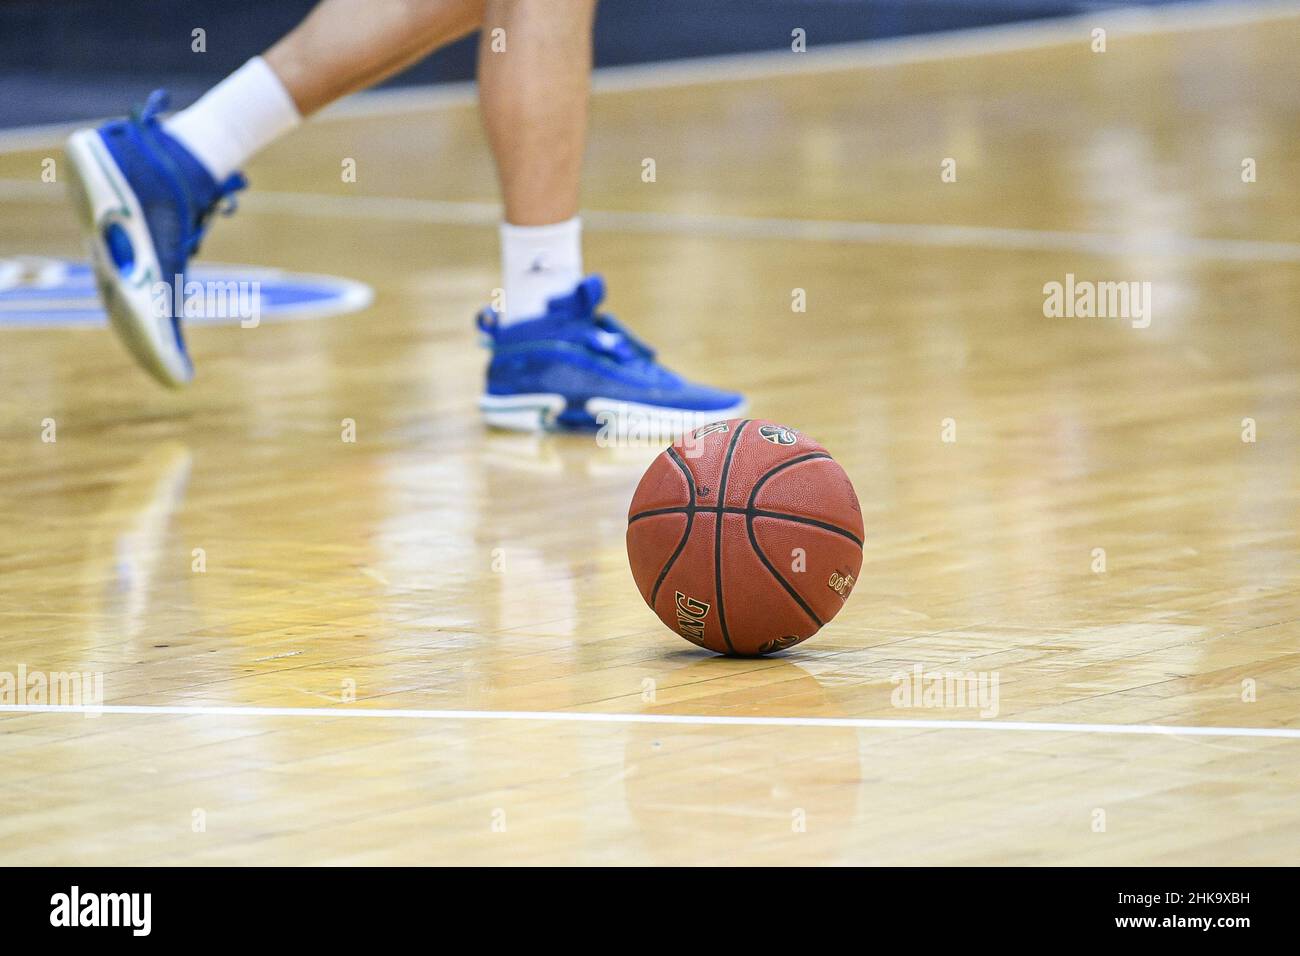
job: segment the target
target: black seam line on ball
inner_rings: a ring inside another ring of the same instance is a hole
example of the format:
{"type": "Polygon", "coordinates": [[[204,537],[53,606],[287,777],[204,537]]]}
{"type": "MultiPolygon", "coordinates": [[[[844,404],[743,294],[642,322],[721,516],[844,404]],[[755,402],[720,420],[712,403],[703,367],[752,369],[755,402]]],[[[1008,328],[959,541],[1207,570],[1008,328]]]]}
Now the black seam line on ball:
{"type": "Polygon", "coordinates": [[[815,519],[785,513],[753,508],[736,509],[745,513],[749,522],[758,517],[762,517],[788,521],[820,528],[837,534],[852,541],[860,547],[864,544],[855,534],[837,525],[815,519]]]}
{"type": "Polygon", "coordinates": [[[676,506],[663,508],[652,509],[635,514],[628,519],[629,524],[641,519],[651,517],[669,514],[686,514],[701,510],[710,510],[706,509],[692,508],[688,506],[676,506]]]}
{"type": "Polygon", "coordinates": [[[764,484],[772,477],[785,469],[806,461],[817,459],[830,459],[830,454],[823,452],[814,452],[790,459],[775,466],[759,477],[753,486],[748,503],[748,508],[753,508],[758,495],[764,484]]]}
{"type": "Polygon", "coordinates": [[[757,542],[753,527],[754,516],[747,516],[746,521],[747,532],[753,549],[767,569],[775,579],[819,628],[823,626],[823,623],[806,602],[776,569],[757,542]]]}
{"type": "Polygon", "coordinates": [[[724,517],[722,506],[726,499],[726,491],[732,457],[739,439],[745,427],[752,420],[743,420],[737,427],[728,446],[723,463],[717,497],[719,508],[715,521],[715,580],[718,617],[722,635],[729,651],[734,654],[735,649],[730,638],[725,618],[722,572],[721,545],[724,517]]]}
{"type": "Polygon", "coordinates": [[[650,604],[653,610],[657,602],[657,595],[666,576],[688,542],[693,523],[696,500],[695,486],[692,474],[689,468],[672,447],[667,450],[670,457],[681,470],[684,475],[688,485],[689,503],[686,510],[687,520],[682,536],[676,548],[660,572],[652,590],[650,604]]]}
{"type": "Polygon", "coordinates": [[[667,508],[653,509],[638,513],[629,518],[629,524],[640,519],[671,514],[681,514],[686,515],[703,512],[714,513],[741,514],[751,518],[761,517],[787,521],[817,527],[837,534],[852,541],[860,547],[864,544],[855,534],[839,526],[808,517],[781,512],[755,508],[729,507],[676,506],[667,508]]]}

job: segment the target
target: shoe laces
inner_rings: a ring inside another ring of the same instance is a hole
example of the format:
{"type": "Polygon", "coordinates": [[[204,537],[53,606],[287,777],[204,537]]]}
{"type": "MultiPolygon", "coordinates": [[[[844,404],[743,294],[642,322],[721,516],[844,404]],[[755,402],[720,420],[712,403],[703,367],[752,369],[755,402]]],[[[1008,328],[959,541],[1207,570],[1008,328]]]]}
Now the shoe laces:
{"type": "Polygon", "coordinates": [[[219,213],[223,216],[231,216],[236,210],[239,204],[234,194],[248,186],[246,177],[237,171],[218,184],[217,191],[212,201],[198,215],[196,225],[185,241],[189,255],[197,253],[200,243],[206,235],[213,215],[219,213]]]}
{"type": "Polygon", "coordinates": [[[587,336],[588,344],[597,351],[610,357],[623,364],[639,362],[653,363],[656,351],[634,335],[611,315],[601,313],[592,315],[592,329],[587,336]]]}
{"type": "MultiPolygon", "coordinates": [[[[596,307],[603,296],[603,283],[586,280],[577,289],[573,298],[575,307],[566,318],[569,322],[584,325],[581,338],[584,345],[596,352],[621,364],[641,363],[653,366],[656,351],[635,336],[610,314],[597,312],[596,307]]],[[[486,307],[478,313],[476,324],[483,336],[484,344],[490,346],[496,342],[503,328],[500,313],[492,307],[486,307]]]]}
{"type": "Polygon", "coordinates": [[[202,240],[206,236],[212,216],[219,211],[222,216],[231,215],[237,208],[235,193],[247,187],[247,180],[242,173],[236,172],[217,184],[215,195],[204,207],[197,209],[183,176],[158,138],[161,128],[158,115],[168,107],[170,97],[164,89],[158,89],[151,93],[144,106],[131,111],[131,124],[148,137],[154,147],[149,154],[161,168],[179,206],[187,212],[181,224],[186,231],[180,238],[181,247],[187,257],[197,253],[202,240]]]}

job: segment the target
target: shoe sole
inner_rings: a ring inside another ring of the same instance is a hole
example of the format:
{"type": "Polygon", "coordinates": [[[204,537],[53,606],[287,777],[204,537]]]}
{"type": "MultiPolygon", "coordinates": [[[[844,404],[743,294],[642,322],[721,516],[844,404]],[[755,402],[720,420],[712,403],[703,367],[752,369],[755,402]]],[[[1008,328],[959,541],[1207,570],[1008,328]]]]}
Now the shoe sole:
{"type": "Polygon", "coordinates": [[[490,427],[514,431],[556,431],[597,429],[600,439],[670,441],[686,432],[712,422],[742,416],[748,406],[744,401],[725,409],[702,411],[613,400],[597,397],[586,401],[584,410],[589,419],[581,422],[566,421],[562,416],[568,405],[563,395],[552,393],[535,393],[506,396],[486,395],[480,396],[479,406],[485,421],[490,427]]]}
{"type": "Polygon", "coordinates": [[[81,225],[97,284],[112,326],[140,366],[163,385],[178,389],[193,380],[193,367],[177,347],[171,324],[171,296],[167,297],[165,315],[155,315],[154,285],[163,280],[151,237],[141,209],[128,183],[96,130],[81,130],[71,136],[65,147],[69,168],[70,194],[81,225]],[[117,267],[104,236],[114,224],[124,231],[132,247],[132,266],[127,273],[117,267]]]}

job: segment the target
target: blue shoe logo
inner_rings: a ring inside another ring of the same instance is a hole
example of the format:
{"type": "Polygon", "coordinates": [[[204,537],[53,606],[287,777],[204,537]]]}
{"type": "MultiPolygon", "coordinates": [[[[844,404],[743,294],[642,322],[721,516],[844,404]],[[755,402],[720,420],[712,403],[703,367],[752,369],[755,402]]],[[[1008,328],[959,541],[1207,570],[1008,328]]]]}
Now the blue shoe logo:
{"type": "MultiPolygon", "coordinates": [[[[0,259],[0,327],[53,328],[107,326],[107,318],[100,302],[92,269],[87,263],[53,258],[23,256],[0,259]]],[[[292,273],[258,267],[227,265],[194,265],[186,273],[186,281],[210,284],[214,287],[256,286],[261,318],[275,320],[312,319],[358,311],[367,307],[373,299],[373,291],[363,283],[331,276],[292,273]]],[[[241,324],[240,315],[230,312],[223,314],[186,315],[186,323],[206,325],[241,324]]]]}

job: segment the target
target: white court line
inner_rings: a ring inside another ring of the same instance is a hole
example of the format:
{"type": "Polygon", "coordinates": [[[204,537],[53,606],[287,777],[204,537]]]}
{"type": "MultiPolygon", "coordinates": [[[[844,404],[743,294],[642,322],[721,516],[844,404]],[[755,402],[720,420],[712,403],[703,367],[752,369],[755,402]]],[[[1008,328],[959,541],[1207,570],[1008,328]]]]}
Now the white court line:
{"type": "MultiPolygon", "coordinates": [[[[707,236],[712,238],[799,241],[989,249],[1029,252],[1068,252],[1107,257],[1149,256],[1248,262],[1300,263],[1300,243],[1168,235],[1129,235],[984,226],[742,216],[738,215],[584,209],[583,223],[586,230],[643,234],[707,236]]],[[[251,193],[239,206],[248,213],[286,214],[308,218],[365,219],[419,224],[498,227],[502,209],[497,203],[374,196],[356,196],[264,191],[251,193]]],[[[27,180],[0,179],[0,199],[60,203],[65,200],[59,188],[27,180]]]]}
{"type": "MultiPolygon", "coordinates": [[[[595,89],[603,93],[819,73],[964,56],[969,57],[1062,44],[1079,38],[1081,29],[1103,24],[1112,36],[1184,32],[1298,16],[1300,5],[1296,0],[1261,0],[1257,3],[1225,4],[1212,1],[1159,8],[1130,7],[1036,21],[915,36],[811,47],[812,53],[799,55],[779,50],[596,70],[595,89]]],[[[1151,256],[1234,261],[1300,263],[1300,243],[1176,236],[1128,236],[1084,232],[955,225],[596,210],[584,210],[584,226],[591,230],[656,234],[690,234],[726,238],[765,239],[1077,253],[1110,257],[1151,256]]],[[[351,197],[284,192],[254,192],[243,202],[246,210],[323,218],[365,218],[433,224],[497,226],[501,213],[499,204],[367,196],[351,197]]],[[[473,83],[368,91],[335,104],[314,120],[395,114],[466,104],[476,95],[473,83]]],[[[0,131],[0,152],[53,144],[82,123],[0,131]]],[[[0,199],[62,202],[60,193],[41,182],[0,179],[0,199]]]]}
{"type": "MultiPolygon", "coordinates": [[[[1165,7],[1120,7],[1054,18],[848,43],[823,43],[811,36],[808,52],[799,55],[784,49],[601,68],[593,72],[593,92],[603,94],[823,73],[1000,54],[1090,40],[1090,29],[1103,26],[1110,40],[1127,36],[1190,32],[1300,16],[1300,4],[1293,0],[1258,0],[1252,3],[1226,3],[1208,0],[1165,7]]],[[[338,101],[312,118],[312,123],[468,106],[476,101],[476,84],[470,81],[365,91],[338,101]]],[[[73,130],[100,122],[85,120],[0,130],[0,153],[58,146],[73,130]]]]}
{"type": "Polygon", "coordinates": [[[314,708],[183,705],[94,705],[73,706],[26,704],[0,704],[0,713],[107,715],[375,719],[442,721],[466,720],[705,726],[943,730],[1205,737],[1248,737],[1300,739],[1300,728],[1207,727],[1145,724],[1089,724],[1015,721],[807,717],[739,717],[735,716],[529,711],[380,709],[353,707],[314,708]]]}
{"type": "MultiPolygon", "coordinates": [[[[721,214],[584,209],[582,215],[585,230],[668,235],[694,235],[721,238],[987,248],[1036,252],[1065,252],[1127,257],[1144,255],[1258,262],[1300,263],[1300,243],[1162,235],[1146,236],[980,226],[745,216],[721,214]]],[[[426,224],[499,226],[501,207],[494,203],[369,196],[342,196],[286,192],[251,193],[243,207],[251,212],[266,211],[307,217],[375,219],[426,224]]]]}

